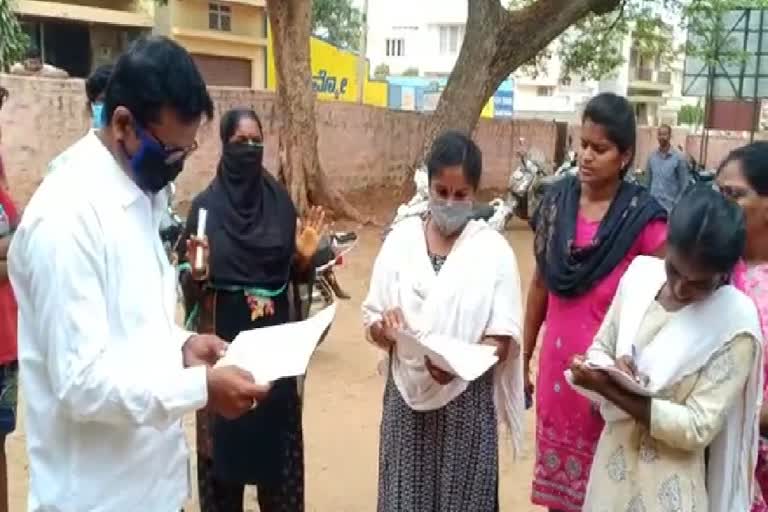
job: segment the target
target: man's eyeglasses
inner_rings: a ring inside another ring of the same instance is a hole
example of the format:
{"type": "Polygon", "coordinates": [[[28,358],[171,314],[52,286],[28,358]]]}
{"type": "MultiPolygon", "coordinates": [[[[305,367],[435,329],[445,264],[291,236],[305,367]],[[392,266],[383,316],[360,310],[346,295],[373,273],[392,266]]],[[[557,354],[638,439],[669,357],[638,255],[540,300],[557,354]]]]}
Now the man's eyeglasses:
{"type": "Polygon", "coordinates": [[[136,126],[136,132],[140,139],[147,144],[161,151],[165,154],[164,164],[170,165],[178,163],[186,159],[192,153],[198,149],[198,144],[195,140],[190,146],[186,147],[173,146],[165,144],[157,135],[150,130],[136,126]]]}

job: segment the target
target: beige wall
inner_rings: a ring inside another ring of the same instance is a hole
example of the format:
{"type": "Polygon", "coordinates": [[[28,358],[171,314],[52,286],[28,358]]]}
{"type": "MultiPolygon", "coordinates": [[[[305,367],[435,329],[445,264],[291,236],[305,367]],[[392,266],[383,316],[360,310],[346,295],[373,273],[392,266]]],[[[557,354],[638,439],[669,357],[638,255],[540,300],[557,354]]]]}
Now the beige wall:
{"type": "MultiPolygon", "coordinates": [[[[345,103],[320,101],[317,107],[320,158],[332,184],[345,192],[381,187],[399,187],[420,147],[419,142],[427,126],[428,116],[416,113],[396,112],[381,108],[345,103]]],[[[81,80],[45,80],[0,75],[0,83],[12,92],[9,101],[0,113],[3,157],[14,194],[23,205],[42,179],[48,162],[88,131],[89,119],[85,107],[84,86],[81,80]]],[[[218,135],[218,115],[233,107],[251,106],[258,112],[263,121],[266,138],[265,164],[269,170],[276,170],[277,132],[280,120],[272,93],[229,89],[212,89],[217,118],[202,127],[198,137],[200,148],[193,156],[178,181],[181,201],[187,201],[209,182],[214,173],[220,150],[218,135]]],[[[474,136],[483,151],[484,161],[483,187],[497,189],[505,187],[511,168],[517,165],[516,148],[518,137],[522,137],[551,159],[555,153],[556,127],[552,122],[481,120],[474,136]]],[[[717,139],[710,139],[710,162],[718,162],[730,149],[747,142],[743,139],[717,139]]],[[[638,161],[643,163],[654,146],[655,129],[641,128],[639,135],[638,161]]],[[[676,130],[675,140],[692,150],[699,139],[676,130]]],[[[578,145],[578,127],[571,127],[574,143],[578,145]]]]}
{"type": "Polygon", "coordinates": [[[208,0],[169,0],[168,7],[159,9],[157,19],[158,25],[156,32],[172,36],[190,52],[211,56],[240,58],[251,61],[252,74],[251,81],[253,89],[266,89],[266,52],[265,12],[264,8],[235,4],[228,4],[232,11],[232,32],[224,32],[209,29],[208,0]]]}
{"type": "MultiPolygon", "coordinates": [[[[205,0],[168,0],[173,2],[171,22],[173,26],[198,30],[209,30],[209,2],[205,0]]],[[[261,8],[235,4],[225,4],[231,7],[232,15],[232,31],[225,34],[262,38],[266,37],[264,21],[265,11],[261,8]]]]}

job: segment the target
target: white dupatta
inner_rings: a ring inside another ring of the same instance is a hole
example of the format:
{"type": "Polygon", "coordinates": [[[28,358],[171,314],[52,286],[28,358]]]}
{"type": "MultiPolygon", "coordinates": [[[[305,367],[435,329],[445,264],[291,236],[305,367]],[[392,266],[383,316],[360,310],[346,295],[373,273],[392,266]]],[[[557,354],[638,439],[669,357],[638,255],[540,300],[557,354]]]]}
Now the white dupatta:
{"type": "MultiPolygon", "coordinates": [[[[444,335],[470,343],[479,343],[485,336],[509,336],[517,346],[512,346],[509,358],[494,369],[494,399],[498,418],[509,429],[515,454],[519,453],[522,440],[524,404],[520,342],[522,330],[522,307],[520,281],[515,255],[506,240],[482,221],[470,221],[457,241],[439,273],[435,273],[428,256],[422,219],[412,218],[400,222],[388,236],[375,263],[368,296],[362,305],[366,329],[381,319],[385,311],[399,307],[403,312],[408,327],[421,335],[444,335]]],[[[391,364],[393,380],[406,403],[413,409],[420,411],[436,410],[446,405],[467,389],[469,383],[457,378],[447,385],[438,384],[428,372],[421,357],[415,357],[395,347],[391,364]]]]}
{"type": "MultiPolygon", "coordinates": [[[[750,511],[754,493],[754,472],[759,434],[759,416],[763,386],[761,329],[757,311],[752,300],[731,285],[722,287],[705,300],[685,307],[674,315],[647,346],[637,353],[636,362],[639,373],[649,378],[645,388],[651,397],[703,368],[714,354],[737,335],[750,333],[754,338],[756,355],[745,387],[728,412],[722,429],[709,446],[708,470],[706,478],[710,512],[750,511]]],[[[620,307],[615,358],[599,351],[590,351],[588,360],[599,365],[612,365],[615,359],[632,354],[632,348],[644,317],[666,280],[664,261],[656,258],[642,256],[635,259],[622,279],[617,294],[620,307]]],[[[600,410],[607,422],[625,419],[629,416],[613,404],[603,399],[600,410]]]]}

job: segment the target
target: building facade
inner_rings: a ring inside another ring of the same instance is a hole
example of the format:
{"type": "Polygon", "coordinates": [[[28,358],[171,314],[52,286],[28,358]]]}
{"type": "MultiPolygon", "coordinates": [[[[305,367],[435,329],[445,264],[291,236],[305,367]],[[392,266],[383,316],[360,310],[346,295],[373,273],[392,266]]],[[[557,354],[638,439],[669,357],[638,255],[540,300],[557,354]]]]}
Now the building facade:
{"type": "Polygon", "coordinates": [[[265,0],[236,0],[218,1],[196,0],[168,0],[166,5],[155,7],[155,32],[170,37],[186,48],[195,60],[208,85],[257,89],[267,89],[267,26],[265,0]]]}
{"type": "MultiPolygon", "coordinates": [[[[621,45],[625,63],[608,79],[597,81],[563,78],[554,42],[553,55],[545,64],[543,72],[533,75],[521,71],[514,73],[513,108],[512,117],[578,123],[586,101],[599,92],[610,91],[627,97],[634,106],[639,124],[655,126],[662,123],[675,124],[678,110],[687,102],[681,97],[682,79],[682,59],[673,63],[663,62],[659,56],[642,55],[630,34],[621,45]]],[[[407,74],[430,78],[445,78],[451,73],[463,43],[467,13],[467,0],[369,0],[368,57],[374,70],[385,65],[391,75],[407,74]]],[[[685,40],[679,32],[670,28],[667,35],[671,45],[680,45],[685,40]]]]}
{"type": "Polygon", "coordinates": [[[45,63],[61,68],[74,77],[85,77],[98,65],[111,62],[136,38],[151,31],[154,25],[152,0],[59,0],[55,1],[19,0],[15,3],[15,10],[25,31],[30,38],[32,45],[39,50],[45,63]]]}
{"type": "Polygon", "coordinates": [[[368,21],[367,54],[373,68],[383,65],[388,66],[391,74],[397,75],[406,73],[435,78],[447,77],[453,68],[463,41],[467,12],[467,0],[369,0],[368,21]]]}

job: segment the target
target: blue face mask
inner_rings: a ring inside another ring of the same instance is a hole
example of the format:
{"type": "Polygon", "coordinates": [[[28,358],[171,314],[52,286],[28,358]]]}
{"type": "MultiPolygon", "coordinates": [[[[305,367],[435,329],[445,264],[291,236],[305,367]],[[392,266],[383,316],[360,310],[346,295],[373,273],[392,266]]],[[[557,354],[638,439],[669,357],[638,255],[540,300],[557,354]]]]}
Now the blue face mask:
{"type": "Polygon", "coordinates": [[[144,130],[137,126],[136,131],[140,141],[140,146],[134,155],[128,155],[127,151],[123,148],[130,165],[134,181],[143,190],[154,194],[158,192],[175,179],[182,170],[186,156],[179,153],[175,156],[167,152],[162,145],[149,136],[144,130]]]}
{"type": "Polygon", "coordinates": [[[101,129],[105,126],[104,117],[104,106],[102,102],[96,102],[91,104],[92,116],[92,127],[95,129],[101,129]]]}

